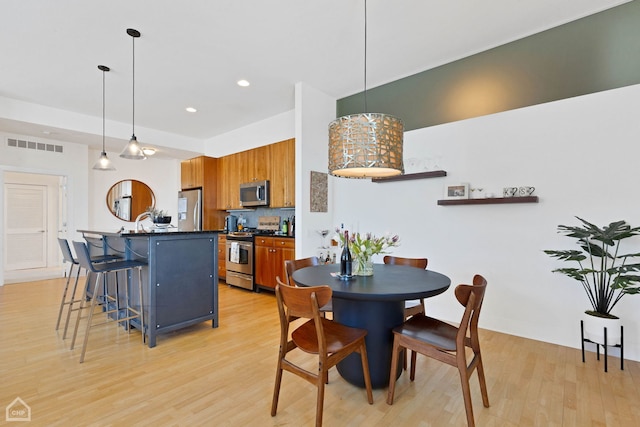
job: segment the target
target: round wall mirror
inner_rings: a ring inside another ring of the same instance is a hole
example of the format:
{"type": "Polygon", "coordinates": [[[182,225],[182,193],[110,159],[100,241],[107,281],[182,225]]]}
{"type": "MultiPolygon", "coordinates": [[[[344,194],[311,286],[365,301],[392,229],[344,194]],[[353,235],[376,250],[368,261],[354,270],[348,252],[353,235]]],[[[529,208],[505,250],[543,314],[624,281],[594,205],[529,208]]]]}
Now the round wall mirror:
{"type": "Polygon", "coordinates": [[[137,216],[146,211],[148,207],[155,207],[155,197],[153,191],[145,183],[135,180],[123,180],[113,185],[109,190],[107,194],[106,201],[107,206],[111,213],[123,221],[134,222],[137,216]]]}

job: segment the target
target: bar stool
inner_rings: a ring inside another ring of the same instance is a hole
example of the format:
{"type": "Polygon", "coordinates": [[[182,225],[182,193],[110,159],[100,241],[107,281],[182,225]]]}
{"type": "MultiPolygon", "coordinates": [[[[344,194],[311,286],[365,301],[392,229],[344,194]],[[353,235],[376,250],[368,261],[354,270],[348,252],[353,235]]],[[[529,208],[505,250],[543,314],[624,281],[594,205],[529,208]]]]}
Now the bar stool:
{"type": "Polygon", "coordinates": [[[74,241],[73,244],[80,267],[96,274],[96,280],[91,297],[91,303],[89,307],[86,298],[82,299],[75,326],[71,347],[73,350],[83,309],[88,307],[89,311],[82,350],[79,363],[83,363],[90,331],[92,327],[112,321],[119,323],[126,322],[126,329],[130,333],[132,319],[139,319],[143,344],[145,340],[144,315],[141,268],[147,264],[141,261],[133,260],[116,261],[99,263],[92,263],[87,246],[84,242],[78,242],[74,241]],[[120,271],[127,271],[138,269],[138,279],[139,309],[131,306],[129,291],[129,279],[125,285],[124,297],[125,307],[119,307],[120,296],[117,289],[115,295],[109,295],[106,287],[103,302],[98,302],[100,298],[98,291],[101,279],[109,273],[116,273],[120,271]],[[93,317],[96,305],[102,305],[106,320],[97,324],[92,324],[93,317]],[[116,301],[112,306],[109,301],[116,301]]]}
{"type": "MultiPolygon", "coordinates": [[[[66,282],[60,304],[59,312],[56,324],[56,330],[59,329],[64,307],[68,305],[68,309],[64,328],[63,339],[66,339],[66,336],[70,319],[71,312],[77,310],[73,308],[74,304],[81,302],[80,298],[76,299],[77,286],[79,278],[81,267],[76,259],[73,256],[68,241],[65,239],[57,238],[63,257],[64,261],[70,264],[66,282]],[[73,272],[74,266],[78,266],[73,287],[70,294],[70,299],[67,301],[67,296],[69,292],[69,286],[73,272]]],[[[92,262],[100,262],[111,261],[122,258],[119,255],[100,255],[91,258],[92,262]]],[[[83,293],[82,298],[86,297],[83,293]]]]}

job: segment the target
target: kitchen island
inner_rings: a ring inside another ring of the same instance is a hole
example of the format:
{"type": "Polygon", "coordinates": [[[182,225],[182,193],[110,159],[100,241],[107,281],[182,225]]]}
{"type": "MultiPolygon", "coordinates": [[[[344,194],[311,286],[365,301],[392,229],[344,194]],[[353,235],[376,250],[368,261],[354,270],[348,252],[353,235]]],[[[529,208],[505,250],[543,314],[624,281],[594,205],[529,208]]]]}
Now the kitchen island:
{"type": "MultiPolygon", "coordinates": [[[[146,334],[149,347],[155,347],[157,335],[173,331],[205,321],[211,320],[213,329],[218,327],[218,277],[217,273],[218,239],[218,231],[179,232],[181,231],[115,233],[90,230],[79,230],[89,243],[100,237],[105,244],[89,244],[91,255],[105,254],[117,254],[127,260],[142,260],[148,264],[142,270],[142,285],[145,327],[134,321],[132,325],[146,334]]],[[[137,274],[129,274],[127,278],[132,284],[131,289],[137,289],[137,274]]],[[[132,298],[139,301],[139,296],[135,293],[132,298]]]]}

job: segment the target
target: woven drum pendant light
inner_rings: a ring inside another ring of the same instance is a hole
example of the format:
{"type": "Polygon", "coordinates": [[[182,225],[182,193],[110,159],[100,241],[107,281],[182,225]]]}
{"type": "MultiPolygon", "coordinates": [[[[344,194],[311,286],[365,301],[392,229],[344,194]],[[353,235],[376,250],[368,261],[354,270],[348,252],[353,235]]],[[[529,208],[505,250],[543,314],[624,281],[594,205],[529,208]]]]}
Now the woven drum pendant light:
{"type": "Polygon", "coordinates": [[[132,79],[133,83],[132,92],[132,130],[133,128],[132,136],[128,143],[120,154],[120,157],[135,160],[144,160],[146,157],[138,143],[135,133],[135,39],[140,37],[140,32],[134,29],[127,29],[127,34],[132,37],[133,45],[133,68],[132,79]]]}
{"type": "MultiPolygon", "coordinates": [[[[353,178],[387,177],[403,174],[403,140],[404,126],[401,120],[393,116],[381,113],[365,113],[342,116],[329,124],[329,156],[328,161],[329,171],[333,176],[353,178]]],[[[365,111],[367,111],[366,85],[367,47],[367,6],[365,1],[365,18],[364,91],[365,111]]]]}
{"type": "Polygon", "coordinates": [[[115,168],[110,160],[108,159],[105,148],[105,73],[111,70],[109,67],[103,65],[99,65],[98,69],[102,71],[102,125],[102,151],[100,156],[97,162],[93,167],[94,170],[107,171],[114,171],[115,168]]]}

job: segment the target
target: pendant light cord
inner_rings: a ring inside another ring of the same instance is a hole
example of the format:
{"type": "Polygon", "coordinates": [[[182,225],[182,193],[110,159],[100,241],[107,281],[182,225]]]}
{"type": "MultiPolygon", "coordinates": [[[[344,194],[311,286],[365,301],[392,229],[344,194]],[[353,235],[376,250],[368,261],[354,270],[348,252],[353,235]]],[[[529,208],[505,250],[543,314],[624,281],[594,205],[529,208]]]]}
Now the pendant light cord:
{"type": "Polygon", "coordinates": [[[102,111],[103,109],[102,116],[102,122],[103,120],[102,127],[103,127],[102,132],[102,152],[106,154],[105,147],[105,71],[107,71],[103,69],[102,72],[103,76],[102,105],[102,111]]]}
{"type": "Polygon", "coordinates": [[[132,37],[132,135],[135,136],[135,37],[132,37]]]}
{"type": "Polygon", "coordinates": [[[364,0],[364,58],[364,113],[368,112],[367,101],[367,0],[364,0]]]}

